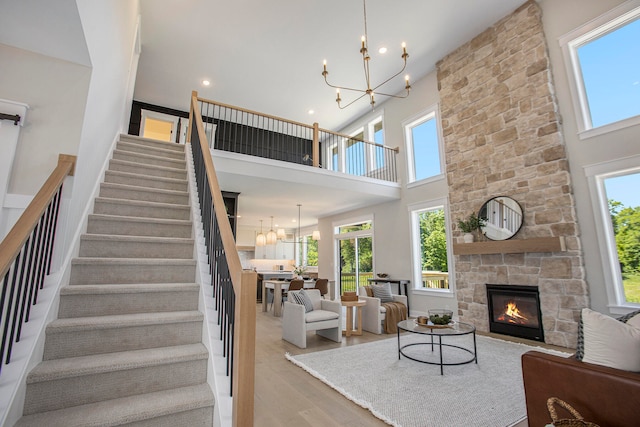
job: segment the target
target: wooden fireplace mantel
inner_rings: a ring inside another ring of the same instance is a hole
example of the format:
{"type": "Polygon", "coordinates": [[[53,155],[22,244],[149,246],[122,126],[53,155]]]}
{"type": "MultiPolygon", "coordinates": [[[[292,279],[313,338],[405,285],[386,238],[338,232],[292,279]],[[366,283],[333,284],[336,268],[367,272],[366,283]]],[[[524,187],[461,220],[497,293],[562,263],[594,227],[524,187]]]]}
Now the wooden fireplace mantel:
{"type": "Polygon", "coordinates": [[[538,252],[557,252],[566,251],[565,239],[562,235],[558,237],[550,237],[526,239],[515,240],[489,241],[455,244],[453,246],[453,255],[495,254],[538,252]]]}

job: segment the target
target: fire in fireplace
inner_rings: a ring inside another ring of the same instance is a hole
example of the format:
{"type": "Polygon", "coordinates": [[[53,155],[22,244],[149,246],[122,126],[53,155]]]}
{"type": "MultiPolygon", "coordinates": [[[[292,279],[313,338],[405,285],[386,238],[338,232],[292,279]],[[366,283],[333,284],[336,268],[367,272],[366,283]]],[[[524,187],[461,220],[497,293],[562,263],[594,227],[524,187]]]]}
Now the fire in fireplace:
{"type": "Polygon", "coordinates": [[[486,284],[487,291],[489,315],[489,326],[491,332],[540,341],[544,342],[541,313],[540,308],[538,287],[532,286],[508,285],[500,285],[486,284]]]}

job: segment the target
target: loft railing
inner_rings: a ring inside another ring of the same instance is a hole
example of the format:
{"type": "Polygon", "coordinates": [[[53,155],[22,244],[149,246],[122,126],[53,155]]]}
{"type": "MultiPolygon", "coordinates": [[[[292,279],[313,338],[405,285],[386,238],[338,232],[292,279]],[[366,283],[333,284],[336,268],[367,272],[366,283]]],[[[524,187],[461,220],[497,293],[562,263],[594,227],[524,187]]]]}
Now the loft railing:
{"type": "Polygon", "coordinates": [[[0,245],[0,278],[2,278],[2,288],[0,296],[0,305],[1,309],[0,326],[2,337],[0,344],[0,371],[3,365],[10,362],[14,342],[19,342],[23,324],[29,321],[31,306],[37,303],[38,291],[43,289],[45,276],[50,272],[58,215],[62,194],[62,188],[65,176],[73,176],[76,156],[59,155],[58,164],[42,187],[0,245]]]}
{"type": "Polygon", "coordinates": [[[198,98],[199,105],[203,118],[203,126],[209,148],[283,161],[331,170],[352,175],[363,176],[397,183],[396,158],[399,150],[348,135],[319,128],[318,124],[309,125],[209,100],[198,98]]]}
{"type": "Polygon", "coordinates": [[[196,179],[207,252],[212,280],[212,295],[215,300],[224,354],[227,362],[227,374],[231,379],[231,388],[230,393],[233,399],[233,426],[252,426],[254,409],[255,367],[256,299],[257,273],[243,271],[214,167],[196,92],[192,96],[189,127],[196,179]]]}

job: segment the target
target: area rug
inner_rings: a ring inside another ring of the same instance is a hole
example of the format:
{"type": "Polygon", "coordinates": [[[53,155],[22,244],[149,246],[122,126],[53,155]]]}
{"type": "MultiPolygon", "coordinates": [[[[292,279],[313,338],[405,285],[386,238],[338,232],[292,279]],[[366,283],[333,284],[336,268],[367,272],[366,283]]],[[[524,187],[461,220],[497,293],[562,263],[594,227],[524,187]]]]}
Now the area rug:
{"type": "MultiPolygon", "coordinates": [[[[440,366],[421,363],[402,357],[399,361],[397,338],[294,356],[286,353],[286,358],[356,403],[372,412],[374,416],[393,426],[404,427],[474,426],[483,427],[496,427],[511,426],[527,418],[521,370],[520,356],[530,350],[544,351],[565,356],[569,354],[477,335],[478,363],[444,367],[444,375],[440,375],[440,366]]],[[[425,360],[437,361],[438,349],[432,354],[430,346],[413,346],[405,350],[410,356],[425,360]]],[[[451,362],[467,360],[472,356],[456,348],[444,347],[444,359],[451,362]]],[[[447,343],[473,349],[472,336],[446,337],[447,343]]],[[[402,334],[402,344],[416,342],[424,337],[402,334]]]]}

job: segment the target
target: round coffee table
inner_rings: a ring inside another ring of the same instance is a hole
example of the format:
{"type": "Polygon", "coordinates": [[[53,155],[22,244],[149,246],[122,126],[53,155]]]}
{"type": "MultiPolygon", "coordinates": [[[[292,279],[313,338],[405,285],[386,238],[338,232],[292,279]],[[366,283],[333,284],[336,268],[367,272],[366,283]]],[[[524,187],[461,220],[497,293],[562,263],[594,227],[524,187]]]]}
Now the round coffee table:
{"type": "Polygon", "coordinates": [[[424,326],[419,324],[413,319],[398,322],[398,356],[399,360],[403,356],[411,360],[423,363],[440,365],[441,375],[443,375],[443,366],[449,366],[467,364],[473,362],[478,363],[477,356],[475,326],[467,323],[459,322],[455,322],[451,325],[445,327],[429,326],[424,326]],[[432,353],[437,345],[439,349],[439,360],[434,362],[407,355],[403,350],[415,346],[430,346],[432,353]],[[443,347],[448,347],[458,349],[472,356],[456,362],[447,362],[443,360],[443,347]],[[405,344],[401,346],[400,335],[401,331],[417,334],[430,336],[430,342],[421,342],[405,344]],[[473,339],[473,349],[449,343],[442,342],[446,337],[459,336],[472,335],[473,339]],[[433,338],[437,338],[437,343],[433,338]]]}

